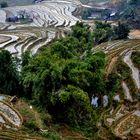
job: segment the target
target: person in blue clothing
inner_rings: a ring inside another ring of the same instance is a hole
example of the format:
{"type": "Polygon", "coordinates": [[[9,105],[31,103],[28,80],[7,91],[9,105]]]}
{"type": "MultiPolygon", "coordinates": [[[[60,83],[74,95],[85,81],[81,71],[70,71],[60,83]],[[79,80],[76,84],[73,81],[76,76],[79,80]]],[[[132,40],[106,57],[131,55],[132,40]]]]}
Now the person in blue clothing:
{"type": "Polygon", "coordinates": [[[92,97],[91,104],[92,106],[97,108],[98,106],[98,100],[99,98],[98,97],[93,95],[92,97]]]}

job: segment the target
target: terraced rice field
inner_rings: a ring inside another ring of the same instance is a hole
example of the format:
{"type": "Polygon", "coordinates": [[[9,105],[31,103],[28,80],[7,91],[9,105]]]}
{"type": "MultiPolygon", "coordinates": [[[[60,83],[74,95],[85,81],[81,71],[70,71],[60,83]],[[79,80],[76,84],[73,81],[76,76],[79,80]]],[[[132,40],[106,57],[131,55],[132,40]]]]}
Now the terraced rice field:
{"type": "Polygon", "coordinates": [[[0,9],[0,49],[5,49],[9,51],[14,55],[20,57],[22,53],[28,50],[32,52],[32,54],[36,54],[40,49],[41,48],[45,46],[46,47],[53,39],[58,37],[61,36],[65,36],[62,31],[69,30],[69,27],[73,26],[79,19],[74,16],[73,17],[73,12],[75,12],[79,9],[76,7],[80,6],[81,8],[82,4],[78,1],[68,0],[67,1],[55,0],[51,0],[49,1],[44,1],[40,3],[25,6],[21,6],[9,7],[4,9],[0,9]],[[30,16],[30,17],[33,21],[29,23],[16,23],[6,22],[6,18],[10,16],[15,16],[17,15],[19,11],[26,11],[30,16]],[[61,28],[61,30],[58,29],[61,28]]]}
{"type": "Polygon", "coordinates": [[[22,131],[22,129],[23,119],[19,112],[14,108],[16,107],[12,105],[10,101],[12,97],[8,96],[0,95],[0,140],[41,140],[46,139],[35,134],[30,134],[23,129],[22,131]]]}
{"type": "MultiPolygon", "coordinates": [[[[45,1],[41,3],[25,6],[21,6],[9,7],[4,9],[0,9],[0,50],[4,49],[10,51],[12,55],[17,57],[20,58],[22,53],[26,51],[30,51],[33,55],[39,52],[39,50],[43,47],[47,47],[49,43],[53,41],[53,39],[66,36],[64,32],[68,30],[69,32],[70,27],[80,20],[74,16],[73,17],[73,12],[75,12],[79,9],[77,7],[82,5],[79,1],[70,0],[66,1],[56,0],[52,0],[50,1],[45,1]],[[25,11],[29,14],[33,21],[28,23],[16,23],[6,22],[6,18],[10,16],[16,16],[17,14],[20,10],[25,11]]],[[[0,139],[4,139],[11,140],[15,139],[22,140],[42,140],[44,139],[37,136],[33,136],[32,138],[31,134],[28,134],[23,131],[23,132],[19,130],[22,129],[22,117],[15,108],[5,101],[5,97],[1,96],[0,97],[0,128],[2,129],[0,132],[0,139]]]]}
{"type": "Polygon", "coordinates": [[[11,129],[15,128],[19,128],[22,124],[23,121],[21,116],[16,109],[14,109],[11,105],[4,101],[6,98],[6,97],[0,95],[1,98],[0,103],[0,127],[5,128],[13,128],[11,129]]]}
{"type": "Polygon", "coordinates": [[[32,23],[28,24],[28,26],[46,27],[51,26],[58,27],[63,26],[65,27],[74,25],[79,19],[78,19],[71,14],[76,10],[77,6],[77,4],[76,2],[66,1],[44,1],[44,2],[37,4],[25,6],[20,6],[10,7],[0,10],[0,14],[1,16],[0,21],[3,23],[5,23],[6,17],[18,15],[18,12],[21,11],[26,11],[30,16],[33,21],[32,23]]]}
{"type": "MultiPolygon", "coordinates": [[[[53,0],[51,1],[45,1],[41,3],[25,6],[21,6],[9,7],[4,9],[0,9],[0,50],[4,49],[10,51],[12,55],[17,57],[20,58],[22,53],[26,51],[30,51],[33,55],[39,52],[39,50],[43,47],[47,47],[50,42],[54,40],[53,39],[65,36],[64,32],[70,29],[70,27],[80,20],[72,15],[77,9],[78,5],[80,5],[79,1],[62,1],[58,0],[54,1],[53,0]],[[30,16],[32,18],[33,22],[27,23],[7,23],[5,19],[9,16],[17,15],[17,13],[21,10],[26,11],[30,16]]],[[[0,95],[0,128],[4,130],[0,130],[0,139],[6,139],[11,140],[15,139],[22,140],[43,140],[43,138],[29,136],[31,135],[24,132],[20,132],[20,128],[22,127],[22,118],[21,116],[16,109],[4,101],[4,97],[0,95]],[[4,128],[9,128],[7,129],[4,128]]]]}
{"type": "Polygon", "coordinates": [[[5,49],[11,52],[12,54],[17,56],[20,57],[22,53],[26,51],[26,50],[30,50],[33,54],[37,53],[38,50],[43,46],[47,45],[51,40],[55,38],[56,31],[50,30],[43,28],[32,28],[29,32],[29,28],[24,28],[22,29],[13,30],[9,30],[1,31],[0,34],[0,38],[5,38],[5,40],[4,42],[0,44],[0,49],[5,49]],[[8,38],[8,42],[7,40],[8,38]]]}
{"type": "Polygon", "coordinates": [[[0,139],[3,140],[45,140],[47,139],[37,136],[30,136],[33,134],[29,134],[22,131],[7,130],[4,130],[0,131],[0,139]]]}
{"type": "MultiPolygon", "coordinates": [[[[5,49],[11,52],[15,56],[20,57],[22,53],[28,50],[34,54],[38,53],[41,48],[47,46],[53,39],[65,36],[64,31],[69,30],[69,27],[75,24],[79,19],[73,16],[73,12],[77,11],[79,6],[84,6],[79,1],[69,0],[65,1],[57,0],[53,0],[49,1],[45,1],[41,3],[35,5],[23,6],[10,7],[0,10],[0,49],[5,49]],[[6,23],[5,21],[7,16],[12,15],[16,15],[19,10],[25,10],[29,13],[33,20],[33,22],[24,24],[18,23],[6,23]]],[[[113,133],[120,138],[124,138],[132,132],[136,132],[136,131],[140,126],[139,121],[140,123],[140,104],[137,96],[140,96],[140,70],[133,62],[131,57],[132,53],[136,51],[140,52],[140,42],[139,38],[135,39],[131,33],[130,38],[134,40],[128,40],[110,41],[93,48],[93,52],[102,51],[106,53],[107,57],[106,76],[112,73],[118,73],[121,78],[121,89],[118,90],[113,98],[122,104],[116,108],[112,107],[101,115],[100,130],[104,130],[104,126],[110,128],[113,133]],[[126,103],[129,102],[130,106],[126,103]]],[[[0,124],[5,124],[4,128],[5,127],[11,127],[18,128],[22,123],[22,119],[17,111],[6,103],[1,100],[4,98],[0,98],[0,120],[0,124]],[[9,115],[5,109],[6,108],[10,113],[9,115]]],[[[10,139],[11,132],[3,131],[0,135],[0,139],[4,136],[10,139]]],[[[11,139],[17,139],[17,132],[13,133],[12,131],[11,139]]],[[[34,139],[27,136],[21,134],[21,139],[34,139]]],[[[138,38],[139,36],[138,32],[137,34],[138,38]]]]}
{"type": "Polygon", "coordinates": [[[122,80],[121,83],[121,88],[117,91],[115,97],[114,95],[114,99],[121,105],[116,108],[111,107],[109,110],[102,114],[102,122],[100,128],[104,127],[104,125],[111,129],[115,136],[119,137],[123,139],[127,138],[130,134],[131,133],[132,134],[136,132],[136,130],[140,128],[140,103],[138,97],[139,95],[140,97],[140,70],[138,66],[137,68],[137,65],[133,63],[132,56],[131,56],[133,52],[139,52],[140,50],[140,39],[135,39],[137,40],[128,40],[114,41],[106,43],[104,43],[94,48],[93,49],[94,52],[103,51],[105,52],[107,56],[107,60],[106,73],[107,76],[112,73],[118,73],[122,80]]]}

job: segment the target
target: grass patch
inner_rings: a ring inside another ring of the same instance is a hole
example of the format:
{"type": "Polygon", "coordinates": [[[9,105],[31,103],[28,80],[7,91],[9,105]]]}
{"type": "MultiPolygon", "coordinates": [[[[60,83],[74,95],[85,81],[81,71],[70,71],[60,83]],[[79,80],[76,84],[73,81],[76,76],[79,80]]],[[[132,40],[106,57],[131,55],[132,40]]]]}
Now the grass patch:
{"type": "MultiPolygon", "coordinates": [[[[118,72],[120,76],[121,75],[122,80],[126,82],[130,90],[130,92],[133,94],[131,94],[133,98],[135,95],[136,92],[137,94],[137,89],[135,84],[133,80],[131,75],[131,71],[129,67],[121,60],[117,62],[117,67],[116,65],[117,69],[117,74],[118,72]]],[[[122,88],[120,88],[120,92],[122,93],[122,88]]]]}
{"type": "Polygon", "coordinates": [[[42,135],[43,136],[50,140],[61,140],[61,137],[58,132],[52,129],[48,130],[47,132],[43,132],[42,135]]]}
{"type": "Polygon", "coordinates": [[[138,67],[140,70],[140,52],[133,52],[131,56],[131,58],[136,67],[138,67]]]}

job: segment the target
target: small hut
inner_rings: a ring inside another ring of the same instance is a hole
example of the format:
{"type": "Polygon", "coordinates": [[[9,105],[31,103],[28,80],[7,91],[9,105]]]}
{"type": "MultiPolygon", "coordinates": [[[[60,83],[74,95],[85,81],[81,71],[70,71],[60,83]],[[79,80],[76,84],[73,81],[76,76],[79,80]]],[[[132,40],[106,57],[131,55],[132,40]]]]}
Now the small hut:
{"type": "Polygon", "coordinates": [[[14,16],[10,16],[6,18],[6,21],[9,22],[18,22],[18,17],[13,15],[14,16]]]}

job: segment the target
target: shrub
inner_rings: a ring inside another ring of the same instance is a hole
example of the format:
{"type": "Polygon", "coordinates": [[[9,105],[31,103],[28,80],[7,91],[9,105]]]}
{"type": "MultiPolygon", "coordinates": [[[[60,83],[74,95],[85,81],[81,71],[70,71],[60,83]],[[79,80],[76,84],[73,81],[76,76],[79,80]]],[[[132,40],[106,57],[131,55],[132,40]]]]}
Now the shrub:
{"type": "Polygon", "coordinates": [[[38,131],[39,129],[36,124],[36,122],[31,119],[29,119],[29,120],[24,122],[24,126],[31,130],[32,131],[38,131]]]}
{"type": "Polygon", "coordinates": [[[8,6],[7,2],[4,2],[4,1],[0,3],[2,9],[3,8],[8,7],[8,6]]]}
{"type": "Polygon", "coordinates": [[[50,130],[46,132],[43,132],[42,135],[43,136],[50,140],[61,140],[61,138],[59,134],[54,130],[50,130]]]}

